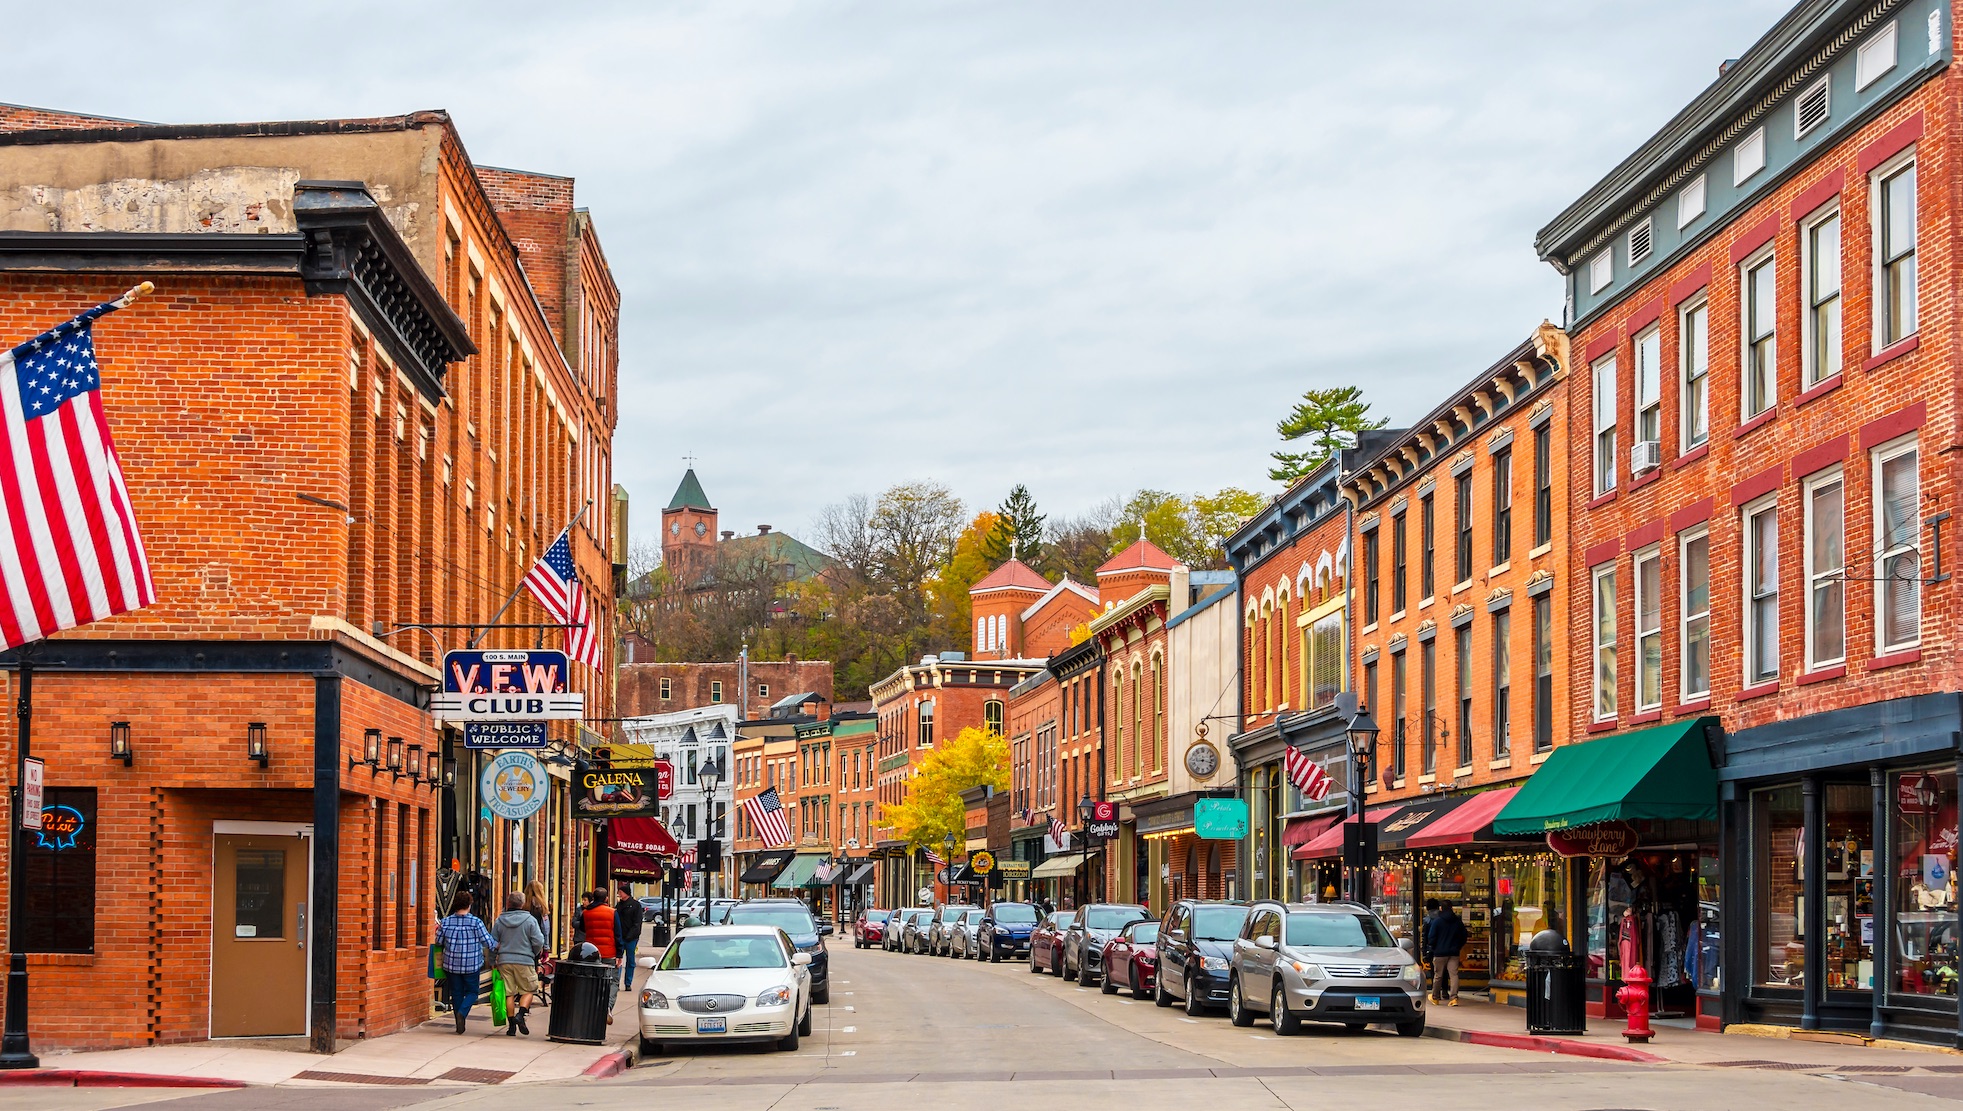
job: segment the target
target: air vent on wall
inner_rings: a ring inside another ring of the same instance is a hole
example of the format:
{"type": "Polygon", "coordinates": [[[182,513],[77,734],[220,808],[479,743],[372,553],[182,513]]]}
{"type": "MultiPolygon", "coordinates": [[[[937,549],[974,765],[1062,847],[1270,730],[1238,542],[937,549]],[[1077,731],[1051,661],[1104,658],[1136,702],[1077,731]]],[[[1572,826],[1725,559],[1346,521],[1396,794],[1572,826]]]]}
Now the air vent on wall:
{"type": "Polygon", "coordinates": [[[1799,97],[1795,109],[1795,138],[1803,137],[1828,119],[1830,90],[1828,80],[1822,79],[1799,97]]]}
{"type": "Polygon", "coordinates": [[[1628,234],[1627,249],[1629,263],[1633,266],[1641,262],[1650,255],[1653,247],[1652,224],[1650,218],[1646,218],[1631,229],[1628,234]]]}

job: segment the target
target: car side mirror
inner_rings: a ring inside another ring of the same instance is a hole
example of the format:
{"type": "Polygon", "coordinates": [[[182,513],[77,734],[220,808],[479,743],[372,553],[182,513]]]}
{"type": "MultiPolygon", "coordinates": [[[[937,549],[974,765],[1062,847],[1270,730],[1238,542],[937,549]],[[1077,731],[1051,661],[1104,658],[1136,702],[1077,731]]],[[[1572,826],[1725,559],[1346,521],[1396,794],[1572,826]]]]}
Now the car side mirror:
{"type": "Polygon", "coordinates": [[[792,955],[791,961],[794,966],[809,966],[812,962],[812,958],[809,953],[799,952],[792,955]]]}
{"type": "Polygon", "coordinates": [[[1185,936],[1183,931],[1175,930],[1170,931],[1166,931],[1164,935],[1167,941],[1185,941],[1185,936]]]}
{"type": "Polygon", "coordinates": [[[653,956],[644,956],[637,958],[636,963],[637,967],[645,969],[655,969],[657,962],[657,958],[653,956]]]}
{"type": "Polygon", "coordinates": [[[1270,936],[1264,935],[1254,938],[1254,942],[1257,947],[1266,950],[1275,950],[1277,947],[1276,939],[1270,936]]]}
{"type": "Polygon", "coordinates": [[[818,931],[821,936],[829,936],[835,933],[835,927],[829,922],[819,924],[818,931]]]}
{"type": "Polygon", "coordinates": [[[1409,937],[1405,937],[1398,940],[1398,946],[1408,953],[1415,953],[1415,940],[1409,937]]]}

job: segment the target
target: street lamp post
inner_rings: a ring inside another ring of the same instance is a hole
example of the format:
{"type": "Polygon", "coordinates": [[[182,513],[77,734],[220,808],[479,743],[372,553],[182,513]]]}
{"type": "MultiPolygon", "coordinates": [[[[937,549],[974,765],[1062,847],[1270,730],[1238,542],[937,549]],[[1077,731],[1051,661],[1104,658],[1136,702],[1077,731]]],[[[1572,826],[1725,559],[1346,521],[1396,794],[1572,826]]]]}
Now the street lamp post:
{"type": "Polygon", "coordinates": [[[1364,791],[1380,730],[1369,714],[1367,706],[1359,704],[1356,713],[1346,725],[1349,762],[1349,814],[1356,822],[1354,849],[1346,842],[1344,863],[1349,874],[1349,899],[1367,906],[1370,892],[1370,867],[1361,848],[1367,842],[1374,843],[1374,832],[1364,818],[1364,791]]]}
{"type": "MultiPolygon", "coordinates": [[[[716,758],[712,757],[698,769],[698,779],[704,794],[704,817],[703,836],[697,840],[697,865],[702,873],[703,895],[703,915],[705,924],[711,923],[711,877],[706,858],[710,853],[710,848],[719,848],[714,837],[715,813],[714,809],[716,788],[721,777],[721,767],[716,758]]],[[[720,865],[719,850],[716,854],[720,865]]]]}
{"type": "Polygon", "coordinates": [[[949,833],[944,838],[945,857],[943,861],[943,889],[944,893],[943,905],[951,904],[953,895],[952,891],[954,870],[953,865],[956,842],[955,834],[949,833]]]}
{"type": "Polygon", "coordinates": [[[1081,797],[1078,807],[1081,819],[1082,835],[1082,860],[1078,871],[1083,887],[1083,896],[1079,901],[1080,907],[1090,902],[1090,894],[1088,872],[1088,861],[1091,836],[1089,827],[1096,805],[1087,793],[1081,797]]]}

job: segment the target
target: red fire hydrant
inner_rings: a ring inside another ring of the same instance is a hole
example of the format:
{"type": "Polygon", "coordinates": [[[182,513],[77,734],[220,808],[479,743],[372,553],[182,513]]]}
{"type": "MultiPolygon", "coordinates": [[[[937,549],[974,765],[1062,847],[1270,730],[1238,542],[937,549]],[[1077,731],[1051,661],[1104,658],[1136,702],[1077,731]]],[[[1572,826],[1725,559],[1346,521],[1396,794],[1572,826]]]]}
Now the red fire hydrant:
{"type": "Polygon", "coordinates": [[[1645,967],[1639,963],[1624,969],[1624,986],[1616,992],[1616,998],[1627,1014],[1627,1025],[1623,1033],[1626,1040],[1633,1043],[1650,1041],[1656,1033],[1649,1023],[1650,977],[1645,967]]]}

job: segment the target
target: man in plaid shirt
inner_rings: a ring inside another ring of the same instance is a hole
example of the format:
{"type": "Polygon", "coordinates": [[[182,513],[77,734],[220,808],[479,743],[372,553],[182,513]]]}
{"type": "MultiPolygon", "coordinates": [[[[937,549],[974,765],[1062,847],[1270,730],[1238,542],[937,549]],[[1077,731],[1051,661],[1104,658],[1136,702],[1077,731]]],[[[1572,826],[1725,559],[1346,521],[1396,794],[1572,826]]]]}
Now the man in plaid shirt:
{"type": "Polygon", "coordinates": [[[459,891],[452,904],[451,914],[438,922],[438,935],[442,950],[441,964],[450,990],[456,1034],[464,1034],[468,1014],[478,997],[481,974],[487,950],[495,950],[495,943],[481,919],[471,914],[472,898],[468,891],[459,891]]]}

